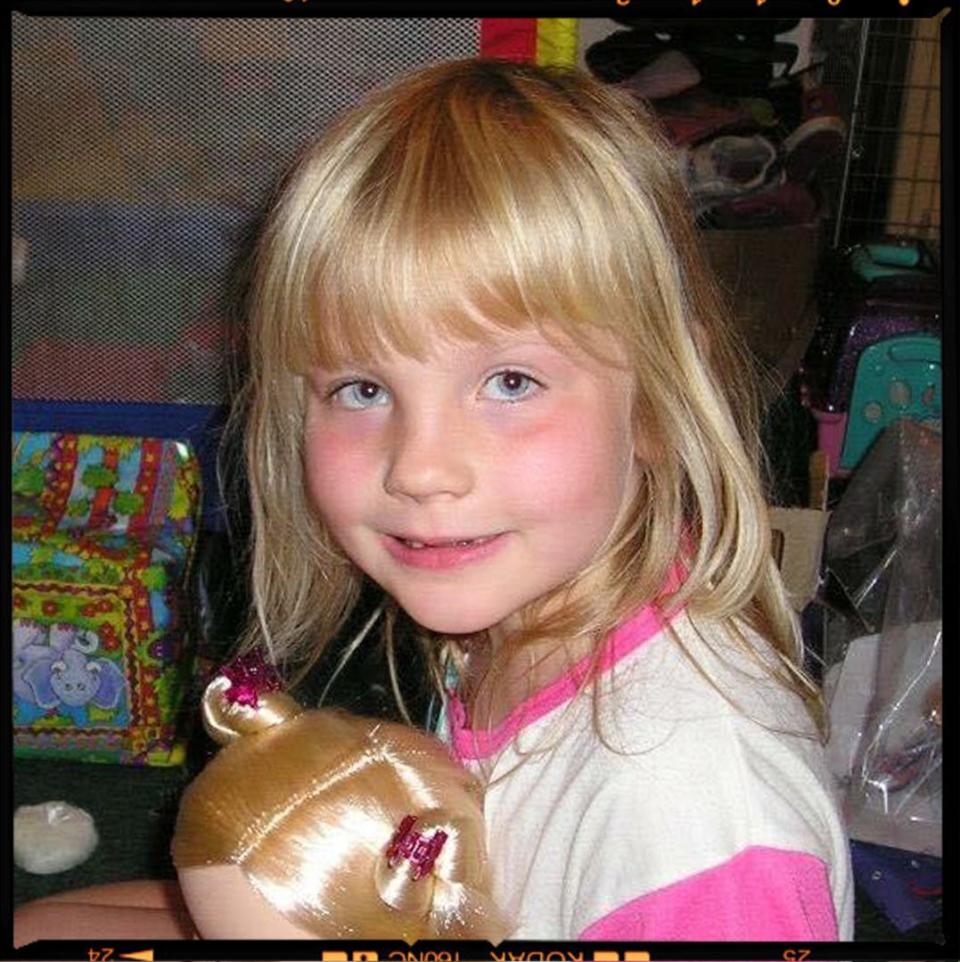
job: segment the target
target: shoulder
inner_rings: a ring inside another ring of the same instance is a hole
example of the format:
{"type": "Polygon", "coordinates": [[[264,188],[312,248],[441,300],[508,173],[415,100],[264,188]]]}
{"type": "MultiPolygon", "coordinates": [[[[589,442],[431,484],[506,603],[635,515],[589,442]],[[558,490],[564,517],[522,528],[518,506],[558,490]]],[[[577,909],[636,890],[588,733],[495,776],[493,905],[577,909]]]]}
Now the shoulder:
{"type": "MultiPolygon", "coordinates": [[[[660,726],[660,741],[630,756],[599,748],[589,766],[591,777],[577,782],[587,791],[569,848],[567,885],[578,933],[627,905],[659,933],[644,938],[780,938],[764,929],[750,929],[744,906],[768,913],[751,921],[811,938],[835,924],[831,893],[843,893],[849,880],[847,839],[831,782],[818,758],[819,746],[810,745],[810,751],[741,717],[726,714],[719,718],[677,721],[670,729],[660,726]],[[714,912],[728,934],[711,927],[714,912]],[[698,922],[695,907],[712,906],[698,922]],[[809,915],[812,928],[795,927],[809,915]],[[683,930],[684,918],[693,928],[683,930]]],[[[610,923],[622,924],[625,916],[614,916],[610,923]]]]}
{"type": "Polygon", "coordinates": [[[530,748],[544,740],[557,750],[548,754],[553,764],[586,783],[595,782],[599,789],[590,796],[593,806],[611,805],[611,817],[625,792],[642,791],[641,804],[729,817],[731,808],[744,809],[742,799],[756,797],[773,783],[783,803],[794,795],[813,794],[832,807],[834,783],[827,769],[817,728],[801,697],[773,676],[768,668],[778,658],[764,639],[745,631],[741,640],[714,626],[697,625],[682,613],[664,630],[598,680],[593,690],[587,689],[566,712],[553,717],[552,725],[530,732],[530,748]],[[561,737],[554,743],[548,736],[553,728],[561,737]]]}
{"type": "Polygon", "coordinates": [[[636,733],[647,719],[677,729],[682,723],[689,731],[698,724],[726,718],[748,719],[757,725],[816,739],[817,729],[802,698],[780,680],[785,670],[779,655],[765,638],[745,627],[736,630],[680,612],[647,644],[615,666],[609,677],[597,680],[597,695],[601,716],[615,726],[619,716],[622,728],[636,733]]]}
{"type": "MultiPolygon", "coordinates": [[[[613,666],[612,672],[563,711],[542,720],[521,738],[522,763],[491,789],[486,814],[505,865],[550,864],[538,877],[555,880],[555,902],[571,937],[627,905],[650,907],[644,900],[668,891],[695,898],[741,883],[764,889],[762,879],[779,874],[794,880],[811,879],[821,896],[825,872],[839,906],[845,897],[847,842],[813,723],[799,697],[771,679],[752,655],[725,650],[726,638],[708,638],[682,621],[673,626],[679,639],[661,631],[613,666]],[[699,643],[719,650],[718,665],[693,647],[699,643]],[[730,672],[723,693],[716,689],[723,672],[730,672]],[[684,884],[695,878],[707,887],[694,890],[684,884]]],[[[767,901],[771,906],[789,898],[789,891],[767,901]]]]}
{"type": "MultiPolygon", "coordinates": [[[[580,781],[588,789],[573,846],[572,861],[583,868],[579,884],[584,892],[608,890],[607,908],[622,904],[624,893],[650,893],[726,864],[748,850],[800,853],[827,867],[845,857],[846,845],[834,783],[828,772],[814,726],[801,699],[769,676],[751,655],[743,655],[722,637],[715,656],[700,656],[696,665],[666,635],[618,673],[618,682],[597,703],[591,730],[581,725],[577,738],[583,771],[580,781]]],[[[682,643],[703,644],[683,621],[675,627],[682,643]]]]}
{"type": "Polygon", "coordinates": [[[753,721],[730,712],[712,717],[647,720],[644,730],[611,745],[597,736],[590,756],[585,751],[572,784],[583,788],[581,816],[575,844],[587,859],[589,852],[634,853],[653,888],[725,860],[752,845],[807,851],[829,861],[842,835],[835,787],[823,761],[822,747],[814,741],[765,729],[753,721]]]}

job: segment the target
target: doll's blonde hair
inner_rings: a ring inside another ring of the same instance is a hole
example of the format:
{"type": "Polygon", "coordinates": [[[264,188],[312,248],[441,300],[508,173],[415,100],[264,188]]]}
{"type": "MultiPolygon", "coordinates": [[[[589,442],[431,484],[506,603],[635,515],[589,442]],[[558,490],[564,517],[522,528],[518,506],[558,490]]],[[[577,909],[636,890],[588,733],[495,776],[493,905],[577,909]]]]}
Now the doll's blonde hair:
{"type": "MultiPolygon", "coordinates": [[[[638,496],[596,559],[574,582],[527,606],[522,634],[503,648],[505,656],[542,637],[599,640],[642,605],[685,606],[691,615],[725,625],[746,644],[743,624],[768,637],[779,655],[778,677],[816,707],[816,689],[799,668],[796,626],[770,551],[765,499],[759,477],[758,406],[753,377],[733,336],[716,282],[707,268],[675,158],[646,107],[581,72],[481,59],[444,63],[418,71],[368,98],[304,151],[282,188],[261,240],[253,285],[250,357],[252,376],[239,410],[246,419],[246,452],[253,516],[252,584],[255,613],[245,644],[266,643],[279,661],[310,665],[341,626],[359,596],[362,574],[340,553],[310,505],[304,483],[305,376],[314,365],[333,367],[346,358],[364,361],[392,348],[421,358],[429,344],[444,336],[482,338],[491,324],[510,329],[536,324],[548,338],[561,334],[598,357],[611,334],[634,373],[634,425],[643,447],[638,496]],[[680,559],[687,576],[673,597],[661,596],[672,566],[680,559]]],[[[439,639],[424,636],[437,683],[439,639]]]]}
{"type": "Polygon", "coordinates": [[[238,864],[251,884],[283,917],[320,938],[401,938],[411,942],[421,938],[502,939],[507,931],[491,897],[485,846],[481,787],[435,738],[404,725],[355,716],[333,709],[305,710],[281,691],[261,695],[258,708],[223,701],[225,678],[212,681],[203,699],[207,730],[226,745],[187,788],[182,799],[172,846],[173,861],[178,870],[205,865],[238,864]],[[428,839],[439,829],[448,835],[430,872],[416,879],[407,860],[388,861],[387,849],[404,816],[416,817],[415,829],[428,839]]]}

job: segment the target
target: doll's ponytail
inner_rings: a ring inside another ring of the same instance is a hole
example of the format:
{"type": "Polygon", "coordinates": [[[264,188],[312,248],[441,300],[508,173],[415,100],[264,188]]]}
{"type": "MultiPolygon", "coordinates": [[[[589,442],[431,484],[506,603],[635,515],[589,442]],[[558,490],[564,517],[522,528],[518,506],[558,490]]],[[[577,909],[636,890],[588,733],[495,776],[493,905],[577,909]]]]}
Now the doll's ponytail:
{"type": "Polygon", "coordinates": [[[274,670],[263,659],[259,651],[233,660],[221,668],[221,672],[207,685],[202,699],[201,710],[204,727],[212,739],[222,746],[228,744],[241,736],[261,732],[291,719],[302,713],[304,709],[293,697],[281,690],[281,683],[274,670]]]}

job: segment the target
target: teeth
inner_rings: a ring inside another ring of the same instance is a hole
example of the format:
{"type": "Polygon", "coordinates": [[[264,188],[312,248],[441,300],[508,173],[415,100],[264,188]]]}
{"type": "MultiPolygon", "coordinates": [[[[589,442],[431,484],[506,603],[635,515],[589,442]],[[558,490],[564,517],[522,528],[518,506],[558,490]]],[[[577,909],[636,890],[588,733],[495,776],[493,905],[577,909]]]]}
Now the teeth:
{"type": "MultiPolygon", "coordinates": [[[[481,539],[469,539],[432,543],[429,547],[447,547],[452,546],[465,547],[487,539],[479,538],[481,539]]],[[[422,549],[429,546],[426,543],[404,539],[400,539],[409,547],[416,549],[422,549]]]]}

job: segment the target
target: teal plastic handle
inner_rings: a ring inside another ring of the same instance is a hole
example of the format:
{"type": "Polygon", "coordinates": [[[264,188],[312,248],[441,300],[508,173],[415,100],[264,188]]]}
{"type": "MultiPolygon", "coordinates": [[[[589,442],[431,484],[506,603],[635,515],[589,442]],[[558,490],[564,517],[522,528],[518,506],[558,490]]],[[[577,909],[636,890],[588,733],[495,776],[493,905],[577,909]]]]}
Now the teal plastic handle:
{"type": "Polygon", "coordinates": [[[910,268],[920,267],[922,257],[921,251],[918,245],[912,243],[904,244],[882,243],[867,243],[865,247],[872,260],[880,265],[910,268]]]}
{"type": "Polygon", "coordinates": [[[879,278],[929,271],[933,268],[932,261],[926,248],[920,241],[911,241],[904,243],[873,242],[855,246],[850,253],[850,266],[862,278],[869,283],[879,278]]]}
{"type": "Polygon", "coordinates": [[[865,248],[859,247],[852,253],[850,262],[853,270],[867,282],[871,282],[880,277],[902,274],[910,268],[884,266],[876,263],[865,248]]]}

